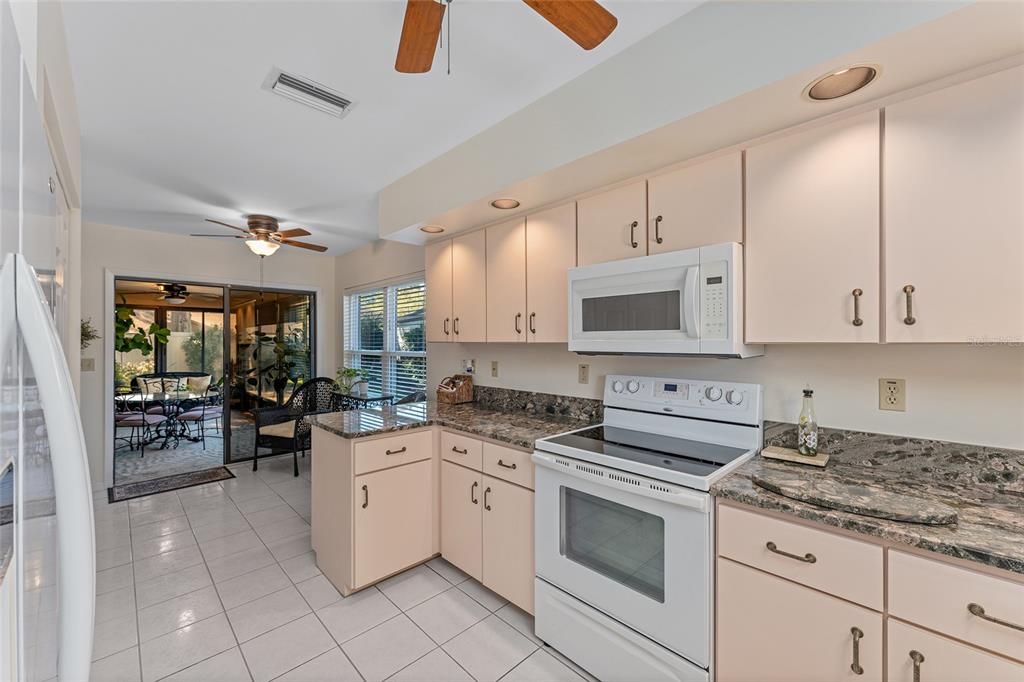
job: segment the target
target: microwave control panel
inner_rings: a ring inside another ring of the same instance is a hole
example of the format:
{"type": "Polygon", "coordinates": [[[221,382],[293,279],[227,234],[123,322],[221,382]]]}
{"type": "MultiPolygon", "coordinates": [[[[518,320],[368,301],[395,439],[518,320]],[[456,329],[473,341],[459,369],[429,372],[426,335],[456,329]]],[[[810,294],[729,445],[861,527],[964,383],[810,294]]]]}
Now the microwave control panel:
{"type": "Polygon", "coordinates": [[[728,285],[728,265],[726,261],[716,261],[708,263],[702,263],[700,270],[701,310],[701,339],[728,339],[729,296],[728,285]]]}

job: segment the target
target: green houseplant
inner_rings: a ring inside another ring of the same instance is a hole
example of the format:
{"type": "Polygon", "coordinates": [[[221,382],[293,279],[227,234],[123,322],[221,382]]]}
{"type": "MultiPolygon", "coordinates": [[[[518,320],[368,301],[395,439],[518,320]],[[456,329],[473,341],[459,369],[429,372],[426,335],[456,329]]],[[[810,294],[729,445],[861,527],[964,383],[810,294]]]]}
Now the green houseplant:
{"type": "Polygon", "coordinates": [[[142,356],[148,356],[154,352],[156,344],[166,344],[169,338],[170,330],[154,322],[147,328],[135,325],[133,320],[134,310],[127,306],[117,306],[115,310],[115,322],[114,349],[120,356],[119,367],[115,367],[115,385],[124,385],[130,383],[132,376],[127,376],[127,372],[122,370],[126,367],[125,360],[125,354],[134,351],[139,351],[142,356]]]}
{"type": "Polygon", "coordinates": [[[337,370],[335,381],[342,393],[349,394],[356,383],[365,378],[363,371],[358,368],[342,367],[337,370]]]}

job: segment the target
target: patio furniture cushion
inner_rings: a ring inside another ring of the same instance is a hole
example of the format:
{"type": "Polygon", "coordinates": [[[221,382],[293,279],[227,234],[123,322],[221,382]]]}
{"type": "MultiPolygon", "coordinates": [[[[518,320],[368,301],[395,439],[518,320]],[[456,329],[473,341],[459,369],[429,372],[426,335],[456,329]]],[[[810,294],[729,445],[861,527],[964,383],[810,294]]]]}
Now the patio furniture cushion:
{"type": "Polygon", "coordinates": [[[260,427],[259,432],[259,436],[265,436],[283,438],[292,438],[295,433],[295,424],[296,420],[291,420],[267,426],[260,427]]]}
{"type": "Polygon", "coordinates": [[[167,417],[160,415],[154,415],[137,413],[115,422],[117,426],[142,426],[144,425],[151,426],[160,424],[167,420],[167,417]]]}
{"type": "Polygon", "coordinates": [[[183,413],[178,416],[178,421],[197,421],[217,419],[222,415],[222,410],[217,406],[208,406],[195,408],[183,413]]]}
{"type": "Polygon", "coordinates": [[[180,408],[174,405],[161,406],[160,404],[146,409],[146,414],[153,415],[168,415],[180,412],[180,408]]]}
{"type": "Polygon", "coordinates": [[[202,394],[206,392],[210,385],[212,379],[212,375],[206,375],[199,377],[187,377],[186,380],[188,388],[192,393],[202,394]]]}
{"type": "Polygon", "coordinates": [[[135,380],[141,393],[146,394],[150,394],[163,392],[163,385],[161,379],[157,378],[148,378],[140,376],[137,376],[135,380]]]}

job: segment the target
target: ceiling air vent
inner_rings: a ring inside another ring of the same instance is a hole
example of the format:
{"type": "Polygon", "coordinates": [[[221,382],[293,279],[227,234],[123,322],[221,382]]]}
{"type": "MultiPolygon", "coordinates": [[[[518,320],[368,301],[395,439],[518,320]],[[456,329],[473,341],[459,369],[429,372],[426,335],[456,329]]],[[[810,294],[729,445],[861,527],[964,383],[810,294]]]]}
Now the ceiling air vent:
{"type": "Polygon", "coordinates": [[[338,118],[344,117],[355,103],[343,94],[307,78],[284,72],[277,68],[273,68],[264,82],[263,88],[304,105],[338,118]]]}

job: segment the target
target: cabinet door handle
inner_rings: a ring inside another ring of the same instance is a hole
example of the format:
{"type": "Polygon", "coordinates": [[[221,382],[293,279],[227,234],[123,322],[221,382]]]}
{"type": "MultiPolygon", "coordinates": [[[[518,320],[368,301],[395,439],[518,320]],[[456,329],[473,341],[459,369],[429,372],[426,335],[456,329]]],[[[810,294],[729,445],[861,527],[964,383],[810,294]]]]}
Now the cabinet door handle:
{"type": "Polygon", "coordinates": [[[516,313],[515,318],[515,322],[514,326],[517,334],[521,334],[522,333],[520,325],[520,321],[523,313],[516,313]]]}
{"type": "Polygon", "coordinates": [[[529,330],[532,334],[536,334],[536,325],[535,327],[536,313],[532,311],[529,316],[529,330]]]}
{"type": "Polygon", "coordinates": [[[501,467],[513,470],[517,470],[517,464],[513,462],[514,463],[508,464],[504,463],[502,459],[499,459],[497,463],[501,467]]]}
{"type": "Polygon", "coordinates": [[[770,551],[777,554],[803,562],[812,564],[816,562],[816,558],[812,553],[807,553],[802,556],[784,551],[778,549],[777,544],[769,540],[766,544],[766,548],[770,551]]]}
{"type": "Polygon", "coordinates": [[[484,492],[484,506],[485,510],[489,511],[492,509],[490,505],[488,500],[488,496],[491,491],[491,487],[487,487],[484,492]]]}
{"type": "Polygon", "coordinates": [[[407,450],[407,446],[403,446],[403,447],[397,450],[391,451],[393,450],[386,450],[386,455],[393,455],[405,453],[407,450]]]}
{"type": "Polygon", "coordinates": [[[921,678],[921,664],[925,661],[925,657],[917,650],[910,650],[908,654],[913,663],[913,682],[920,682],[921,678]]]}
{"type": "Polygon", "coordinates": [[[630,240],[632,248],[636,249],[639,246],[636,240],[635,235],[636,228],[638,227],[638,221],[633,221],[630,225],[630,240]]]}
{"type": "Polygon", "coordinates": [[[852,292],[854,307],[854,314],[852,322],[853,326],[863,326],[863,321],[860,316],[859,301],[864,292],[859,288],[855,288],[852,292]]]}
{"type": "Polygon", "coordinates": [[[368,490],[368,486],[363,484],[362,489],[364,496],[364,500],[362,506],[363,509],[367,509],[369,500],[368,490]]]}
{"type": "Polygon", "coordinates": [[[459,329],[458,325],[459,321],[459,317],[455,317],[453,321],[453,331],[455,335],[459,335],[459,329]]]}
{"type": "Polygon", "coordinates": [[[450,335],[449,328],[449,324],[450,318],[445,318],[444,323],[444,334],[446,335],[450,335]]]}
{"type": "Polygon", "coordinates": [[[663,216],[659,215],[654,219],[655,229],[655,240],[657,244],[663,244],[663,239],[660,235],[660,225],[663,219],[663,216]]]}
{"type": "Polygon", "coordinates": [[[451,451],[461,455],[465,455],[468,454],[468,449],[460,449],[456,446],[452,446],[451,451]]]}
{"type": "Polygon", "coordinates": [[[859,653],[860,641],[864,636],[863,631],[857,627],[853,626],[850,631],[853,639],[852,647],[853,649],[852,657],[853,659],[850,668],[857,675],[862,675],[864,671],[862,667],[859,663],[859,653]]]}
{"type": "Polygon", "coordinates": [[[916,319],[913,315],[913,306],[912,295],[915,291],[915,287],[909,284],[904,286],[902,290],[905,295],[906,301],[906,316],[903,321],[905,325],[912,325],[916,323],[916,319]]]}
{"type": "Polygon", "coordinates": [[[480,485],[479,482],[474,481],[471,487],[471,502],[474,504],[479,504],[479,500],[476,496],[476,488],[480,485]]]}
{"type": "Polygon", "coordinates": [[[1020,631],[1024,632],[1024,625],[1022,625],[987,615],[984,608],[980,605],[976,603],[969,603],[967,606],[968,611],[973,615],[989,622],[1020,631]]]}

